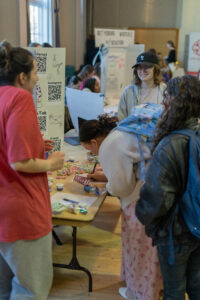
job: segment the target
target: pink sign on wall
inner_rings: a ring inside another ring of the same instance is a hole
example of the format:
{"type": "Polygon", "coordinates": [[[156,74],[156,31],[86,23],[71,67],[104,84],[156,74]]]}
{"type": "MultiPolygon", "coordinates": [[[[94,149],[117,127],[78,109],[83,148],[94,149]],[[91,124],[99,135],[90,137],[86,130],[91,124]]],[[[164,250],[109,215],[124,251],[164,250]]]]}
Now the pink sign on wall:
{"type": "Polygon", "coordinates": [[[187,73],[193,75],[197,76],[200,69],[200,32],[192,32],[194,33],[190,33],[189,37],[188,54],[187,69],[187,73]]]}

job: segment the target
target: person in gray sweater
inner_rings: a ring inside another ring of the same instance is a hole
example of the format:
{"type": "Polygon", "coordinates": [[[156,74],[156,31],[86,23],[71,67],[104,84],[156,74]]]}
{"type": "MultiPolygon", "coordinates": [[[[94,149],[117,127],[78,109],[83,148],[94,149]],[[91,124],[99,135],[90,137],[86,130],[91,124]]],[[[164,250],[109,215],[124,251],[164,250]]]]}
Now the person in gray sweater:
{"type": "Polygon", "coordinates": [[[136,105],[147,102],[152,103],[161,104],[163,96],[163,93],[166,88],[166,84],[161,81],[161,75],[160,68],[158,64],[158,59],[156,55],[148,51],[141,54],[137,57],[136,64],[133,66],[134,84],[129,85],[123,90],[118,106],[118,117],[120,121],[127,117],[131,115],[132,110],[136,105]]]}

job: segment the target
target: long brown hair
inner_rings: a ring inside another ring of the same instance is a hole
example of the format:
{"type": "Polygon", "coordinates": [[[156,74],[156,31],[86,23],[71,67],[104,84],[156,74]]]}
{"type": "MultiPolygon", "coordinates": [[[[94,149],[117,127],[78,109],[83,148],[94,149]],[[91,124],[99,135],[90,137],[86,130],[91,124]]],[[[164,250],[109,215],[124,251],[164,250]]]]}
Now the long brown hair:
{"type": "Polygon", "coordinates": [[[167,135],[172,131],[184,128],[186,121],[192,118],[200,118],[200,81],[195,77],[188,75],[186,75],[182,77],[177,77],[172,79],[168,82],[167,87],[164,93],[164,100],[163,98],[164,109],[158,122],[156,127],[157,127],[156,133],[154,139],[154,150],[158,143],[167,135]],[[170,102],[170,103],[166,101],[167,98],[170,102]]]}

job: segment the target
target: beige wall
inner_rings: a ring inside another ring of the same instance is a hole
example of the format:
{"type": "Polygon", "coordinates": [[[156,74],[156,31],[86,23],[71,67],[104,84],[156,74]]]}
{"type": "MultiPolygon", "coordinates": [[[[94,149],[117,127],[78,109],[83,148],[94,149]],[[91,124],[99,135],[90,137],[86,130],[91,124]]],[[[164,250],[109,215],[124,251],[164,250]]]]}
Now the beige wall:
{"type": "Polygon", "coordinates": [[[15,45],[19,45],[20,43],[19,28],[19,4],[18,0],[0,0],[0,42],[4,39],[8,40],[11,44],[15,45]]]}
{"type": "MultiPolygon", "coordinates": [[[[185,51],[185,36],[191,32],[200,32],[200,20],[198,12],[200,11],[200,0],[94,0],[94,25],[98,27],[127,27],[131,26],[140,27],[173,27],[180,28],[178,51],[178,59],[182,65],[185,51]]],[[[78,43],[77,34],[79,30],[78,26],[82,26],[78,18],[82,17],[77,11],[77,3],[80,4],[81,0],[60,0],[60,33],[61,47],[66,47],[66,64],[71,65],[81,64],[85,50],[84,45],[84,40],[79,46],[78,43]]],[[[15,45],[20,45],[19,2],[25,0],[0,0],[0,40],[6,39],[15,45]]],[[[85,34],[85,28],[80,28],[81,32],[78,33],[83,41],[85,34]]],[[[84,5],[86,4],[86,0],[84,0],[84,5]]]]}
{"type": "Polygon", "coordinates": [[[75,65],[75,1],[73,0],[60,0],[60,41],[61,47],[67,48],[66,49],[66,64],[69,65],[75,65]]]}
{"type": "Polygon", "coordinates": [[[172,27],[176,27],[176,16],[178,8],[178,0],[94,0],[94,26],[99,27],[172,27]]]}

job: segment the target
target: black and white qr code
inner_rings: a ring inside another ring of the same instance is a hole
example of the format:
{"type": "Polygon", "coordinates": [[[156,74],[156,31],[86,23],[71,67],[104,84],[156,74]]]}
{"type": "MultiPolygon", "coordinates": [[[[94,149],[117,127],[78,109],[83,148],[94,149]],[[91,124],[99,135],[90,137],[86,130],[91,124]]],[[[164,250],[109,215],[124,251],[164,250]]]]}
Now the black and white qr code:
{"type": "Polygon", "coordinates": [[[47,112],[45,111],[38,111],[37,115],[38,115],[39,126],[42,133],[43,132],[47,132],[47,112]]]}
{"type": "Polygon", "coordinates": [[[59,102],[61,101],[62,91],[62,82],[49,82],[48,85],[48,102],[55,103],[55,102],[59,102]]]}
{"type": "Polygon", "coordinates": [[[52,152],[57,151],[61,151],[61,138],[57,137],[50,137],[50,139],[54,141],[54,147],[52,151],[52,152]]]}
{"type": "Polygon", "coordinates": [[[36,53],[36,55],[37,69],[38,73],[46,73],[47,69],[47,54],[41,53],[36,53]]]}

